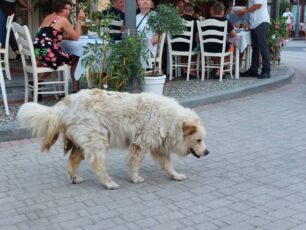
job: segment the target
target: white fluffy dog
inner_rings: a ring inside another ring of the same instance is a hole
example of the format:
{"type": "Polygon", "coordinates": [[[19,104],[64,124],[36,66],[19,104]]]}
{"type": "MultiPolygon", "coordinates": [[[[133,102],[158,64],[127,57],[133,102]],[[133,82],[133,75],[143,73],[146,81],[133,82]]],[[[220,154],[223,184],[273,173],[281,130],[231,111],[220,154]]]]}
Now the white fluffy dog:
{"type": "Polygon", "coordinates": [[[96,89],[92,90],[83,90],[76,94],[69,95],[53,107],[49,107],[33,103],[25,103],[18,112],[18,118],[22,125],[31,130],[35,136],[42,138],[42,150],[48,150],[56,141],[59,135],[63,133],[65,154],[71,149],[68,171],[69,178],[72,183],[80,183],[83,178],[76,176],[76,172],[82,159],[89,159],[100,181],[109,189],[115,189],[120,186],[108,175],[104,162],[107,149],[116,147],[129,149],[128,158],[129,171],[132,183],[140,183],[145,180],[139,175],[140,166],[146,152],[150,152],[152,156],[165,172],[174,180],[183,180],[187,177],[183,174],[178,174],[173,167],[170,156],[171,151],[183,156],[191,154],[199,158],[209,153],[204,142],[205,132],[198,116],[191,109],[181,107],[175,100],[165,97],[145,93],[135,94],[112,92],[96,89]]]}

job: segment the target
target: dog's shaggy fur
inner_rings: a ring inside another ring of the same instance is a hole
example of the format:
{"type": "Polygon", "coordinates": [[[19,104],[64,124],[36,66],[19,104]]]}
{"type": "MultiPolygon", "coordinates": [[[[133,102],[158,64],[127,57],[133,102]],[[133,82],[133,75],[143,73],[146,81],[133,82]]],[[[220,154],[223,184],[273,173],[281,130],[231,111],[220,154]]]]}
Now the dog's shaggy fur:
{"type": "Polygon", "coordinates": [[[182,156],[192,154],[197,157],[207,155],[208,151],[204,142],[205,132],[197,115],[191,110],[180,106],[175,100],[165,97],[145,93],[135,94],[111,92],[96,89],[92,90],[83,90],[76,94],[69,95],[53,107],[49,107],[33,103],[25,103],[18,112],[18,118],[22,125],[31,130],[35,136],[42,138],[42,150],[48,150],[56,141],[59,135],[63,133],[65,154],[71,150],[68,171],[69,178],[72,183],[79,183],[83,180],[75,174],[82,159],[91,160],[92,166],[101,182],[109,189],[115,189],[119,187],[108,174],[104,162],[107,149],[117,147],[129,149],[128,158],[129,171],[132,182],[137,183],[143,182],[143,178],[139,174],[140,165],[145,153],[150,152],[152,156],[165,172],[172,178],[176,180],[184,180],[186,176],[175,171],[171,162],[170,153],[174,152],[182,156]]]}

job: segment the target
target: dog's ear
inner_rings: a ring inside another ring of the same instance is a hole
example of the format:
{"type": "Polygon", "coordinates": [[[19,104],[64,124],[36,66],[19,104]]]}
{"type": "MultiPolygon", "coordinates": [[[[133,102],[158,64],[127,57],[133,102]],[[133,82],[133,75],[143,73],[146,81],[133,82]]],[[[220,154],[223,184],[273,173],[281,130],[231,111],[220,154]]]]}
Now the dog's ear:
{"type": "Polygon", "coordinates": [[[187,121],[189,122],[183,122],[183,128],[182,126],[183,132],[184,137],[192,134],[196,132],[197,131],[197,127],[194,122],[193,122],[187,121]]]}

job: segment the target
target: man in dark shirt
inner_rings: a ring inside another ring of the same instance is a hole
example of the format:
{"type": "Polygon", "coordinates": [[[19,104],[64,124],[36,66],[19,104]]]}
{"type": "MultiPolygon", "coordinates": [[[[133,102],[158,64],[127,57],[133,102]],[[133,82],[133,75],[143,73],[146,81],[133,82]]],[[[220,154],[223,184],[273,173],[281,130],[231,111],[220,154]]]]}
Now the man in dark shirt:
{"type": "MultiPolygon", "coordinates": [[[[123,24],[125,24],[125,0],[114,0],[112,4],[111,8],[108,9],[103,11],[103,15],[106,15],[110,13],[116,16],[117,18],[114,20],[123,20],[123,24]]],[[[121,40],[121,34],[113,34],[112,37],[115,40],[121,40]]],[[[111,25],[110,28],[111,29],[115,30],[119,30],[122,28],[119,28],[116,26],[111,25]]]]}
{"type": "MultiPolygon", "coordinates": [[[[198,32],[196,20],[200,20],[192,15],[194,15],[194,8],[192,4],[190,3],[185,3],[183,9],[183,15],[181,16],[184,20],[189,21],[194,21],[193,36],[193,40],[192,49],[195,49],[197,45],[198,40],[198,32]]],[[[174,43],[173,46],[173,50],[184,51],[189,51],[189,46],[185,43],[174,43]]],[[[177,37],[182,37],[180,36],[174,36],[177,37]]]]}
{"type": "MultiPolygon", "coordinates": [[[[224,12],[225,8],[223,4],[221,2],[217,2],[213,4],[210,9],[211,17],[209,18],[214,19],[215,19],[219,21],[227,21],[227,32],[230,37],[235,37],[236,35],[236,33],[233,26],[229,20],[224,17],[224,12]]],[[[222,44],[216,43],[207,43],[204,48],[205,51],[209,52],[213,52],[218,53],[222,52],[222,44]]],[[[226,46],[225,51],[229,51],[231,47],[231,44],[228,42],[226,42],[226,46]]],[[[218,37],[214,35],[210,35],[206,37],[204,38],[206,39],[216,37],[218,37]]],[[[207,30],[209,29],[220,30],[220,28],[219,27],[209,28],[208,26],[207,30]]],[[[222,30],[224,29],[222,28],[221,28],[222,30]]]]}

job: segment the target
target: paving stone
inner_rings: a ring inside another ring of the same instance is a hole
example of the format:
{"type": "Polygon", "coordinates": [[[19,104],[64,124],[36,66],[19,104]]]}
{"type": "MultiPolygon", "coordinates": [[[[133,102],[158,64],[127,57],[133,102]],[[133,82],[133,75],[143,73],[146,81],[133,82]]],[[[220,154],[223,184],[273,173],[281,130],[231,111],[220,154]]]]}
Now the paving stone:
{"type": "Polygon", "coordinates": [[[177,171],[184,173],[189,177],[186,181],[178,182],[171,180],[155,166],[154,162],[148,155],[144,160],[141,174],[145,179],[144,183],[136,185],[129,182],[126,164],[126,151],[110,151],[107,161],[109,172],[120,185],[120,190],[108,191],[98,182],[89,162],[82,162],[78,174],[86,179],[82,184],[71,185],[66,177],[67,157],[62,154],[61,143],[56,143],[49,153],[41,153],[39,140],[34,138],[18,141],[0,142],[0,229],[48,229],[52,230],[61,229],[102,229],[101,225],[107,229],[193,229],[240,229],[244,230],[253,229],[306,229],[306,189],[305,185],[306,135],[306,81],[305,56],[286,52],[283,59],[289,64],[295,61],[296,76],[292,83],[277,89],[267,91],[233,100],[226,101],[195,108],[207,130],[207,144],[211,153],[207,157],[200,159],[189,156],[185,158],[173,157],[173,161],[177,171]]]}

